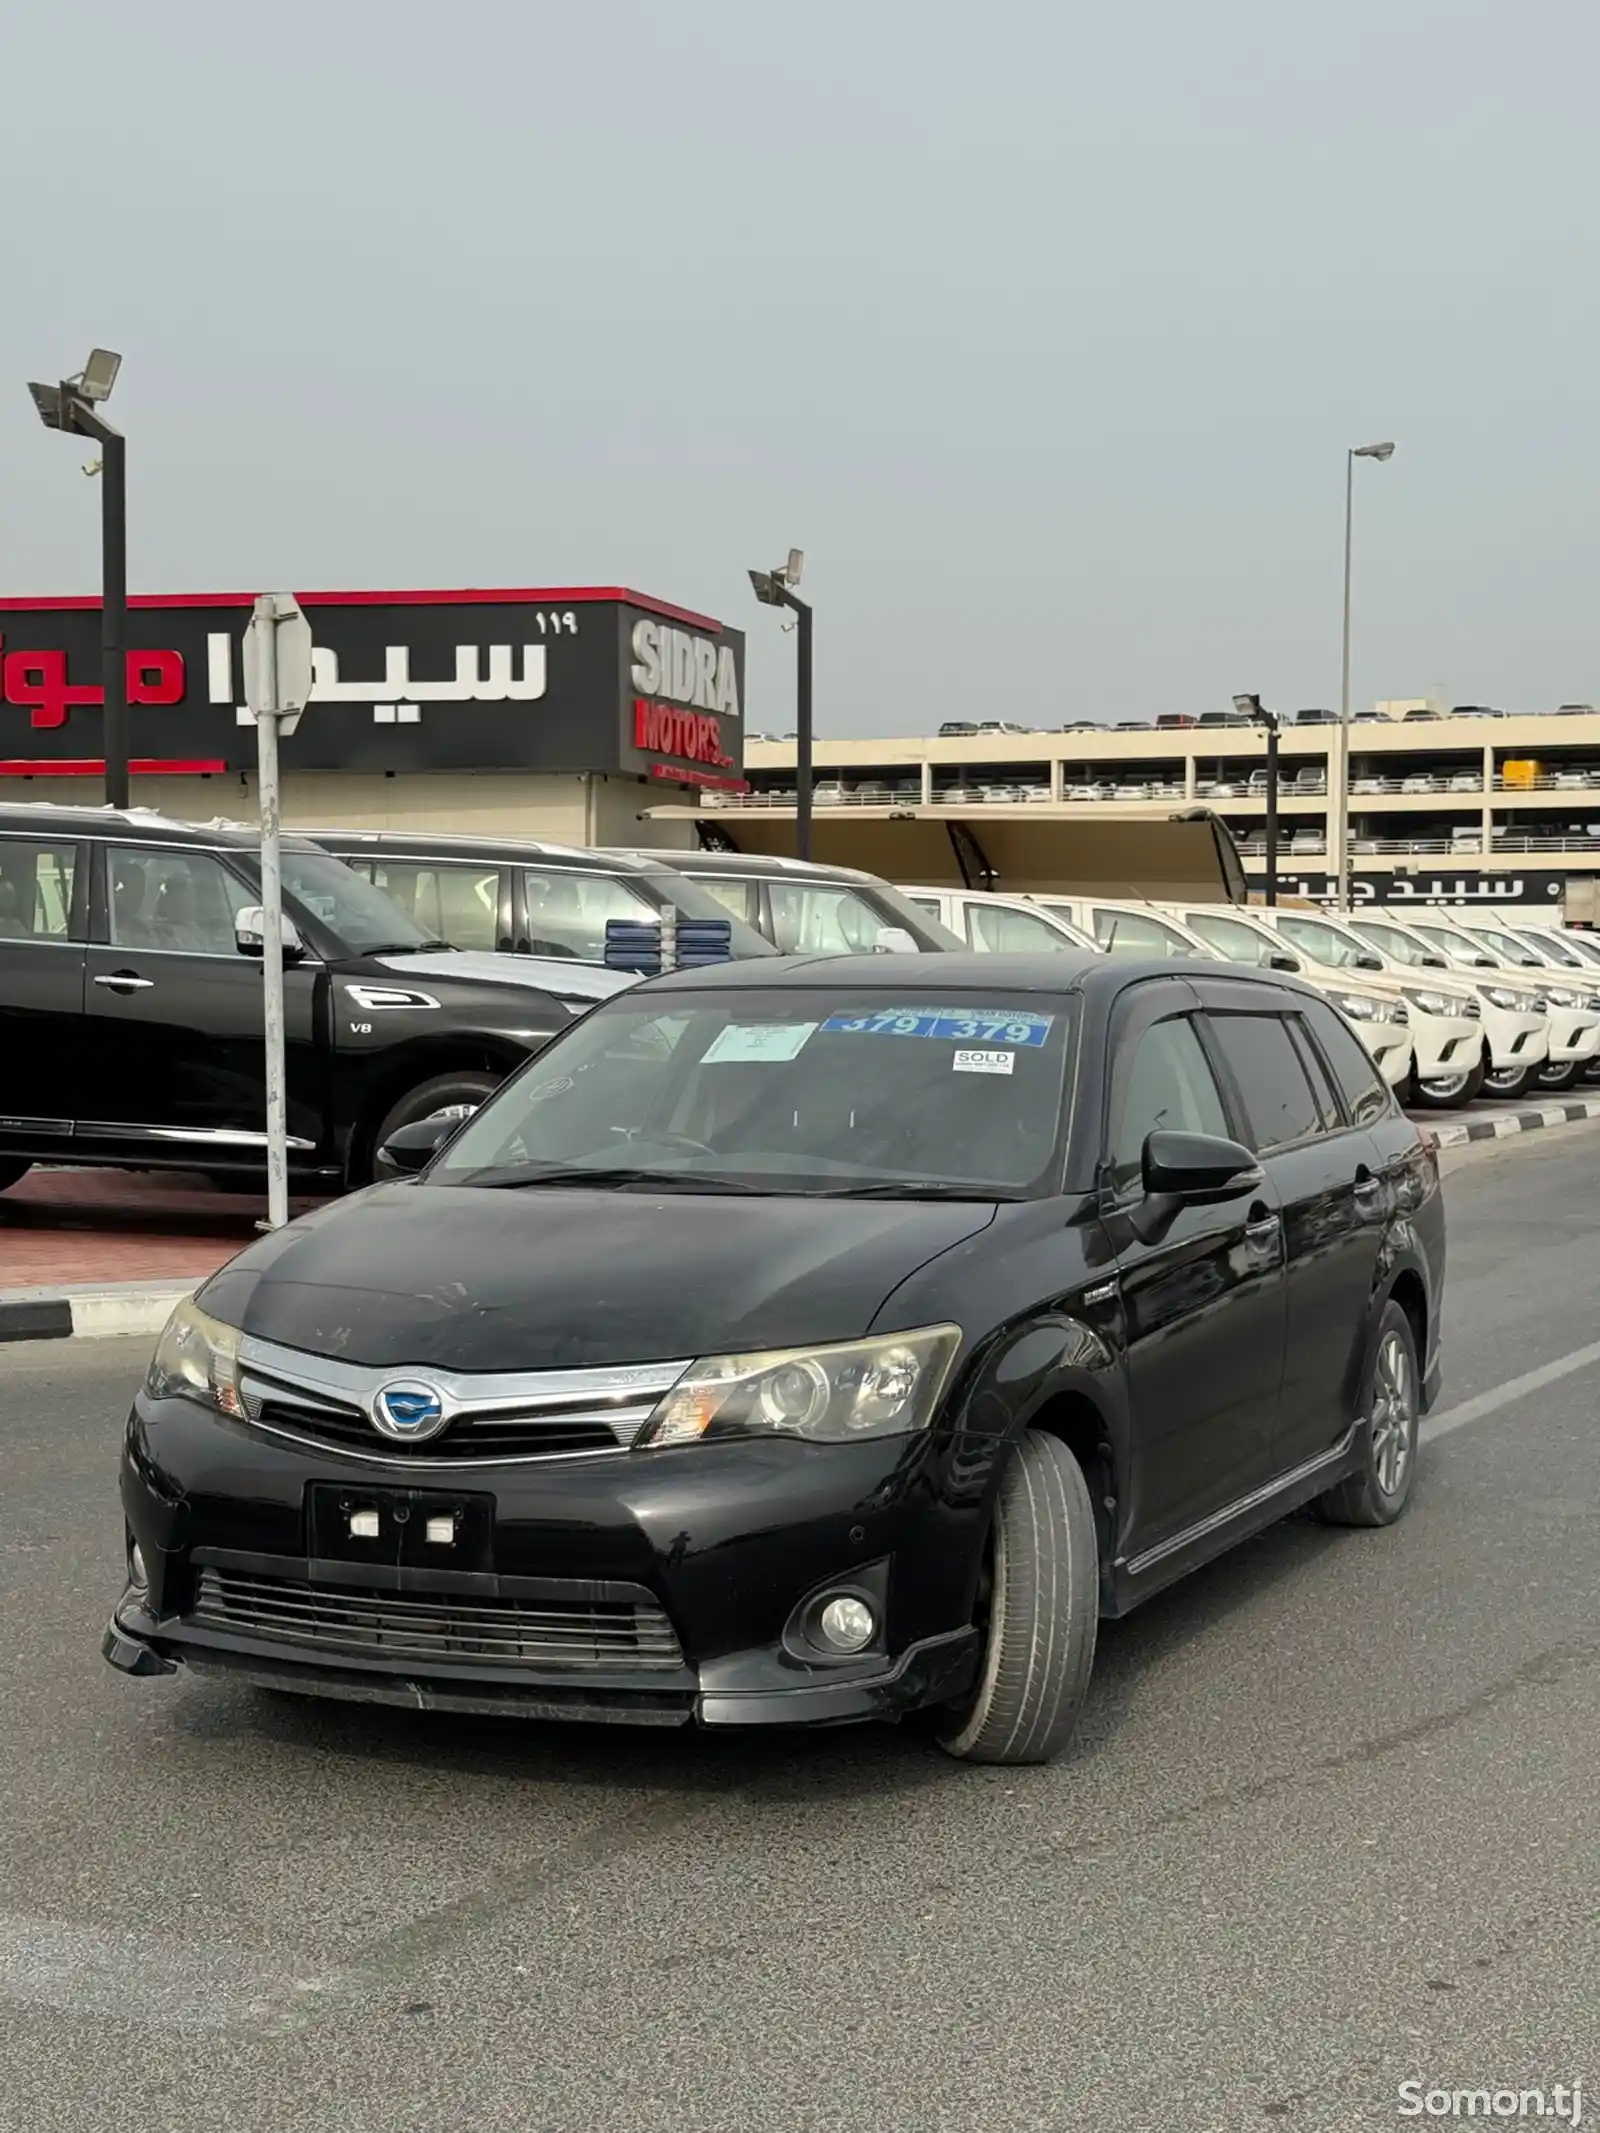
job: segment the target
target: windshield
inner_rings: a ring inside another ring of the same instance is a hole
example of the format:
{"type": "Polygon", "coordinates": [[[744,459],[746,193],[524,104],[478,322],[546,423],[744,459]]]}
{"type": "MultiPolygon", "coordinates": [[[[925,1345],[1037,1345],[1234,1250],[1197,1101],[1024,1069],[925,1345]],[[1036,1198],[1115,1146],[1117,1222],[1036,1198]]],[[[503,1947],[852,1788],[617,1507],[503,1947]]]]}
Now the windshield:
{"type": "MultiPolygon", "coordinates": [[[[732,920],[731,952],[734,958],[771,957],[775,952],[771,944],[742,916],[741,911],[714,894],[710,885],[691,879],[663,866],[654,866],[636,876],[617,877],[616,886],[641,892],[659,910],[671,905],[678,913],[694,919],[732,920]]],[[[604,960],[603,927],[595,960],[604,960]]]]}
{"type": "Polygon", "coordinates": [[[1494,960],[1482,946],[1450,930],[1419,923],[1414,930],[1447,957],[1449,961],[1461,967],[1482,967],[1494,960]]]}
{"type": "Polygon", "coordinates": [[[1420,939],[1399,927],[1361,918],[1353,918],[1351,923],[1354,930],[1371,944],[1377,952],[1404,966],[1414,968],[1439,967],[1441,962],[1439,952],[1420,939]]]}
{"type": "Polygon", "coordinates": [[[1558,936],[1542,930],[1530,934],[1532,939],[1549,960],[1563,967],[1574,968],[1584,968],[1584,960],[1569,944],[1558,936]]]}
{"type": "Polygon", "coordinates": [[[1184,913],[1186,924],[1222,957],[1239,963],[1267,967],[1273,956],[1286,954],[1288,948],[1270,932],[1237,919],[1200,912],[1184,913]]]}
{"type": "Polygon", "coordinates": [[[1542,960],[1528,943],[1519,941],[1497,929],[1485,927],[1467,929],[1471,937],[1493,955],[1516,966],[1531,968],[1542,968],[1542,960]]]}
{"type": "Polygon", "coordinates": [[[850,1196],[1020,1198],[1056,1189],[1074,1001],[995,989],[978,995],[887,986],[874,989],[734,990],[623,997],[592,1014],[546,1049],[461,1130],[428,1173],[429,1183],[850,1196]]]}
{"type": "Polygon", "coordinates": [[[1284,913],[1277,918],[1277,930],[1296,948],[1302,950],[1311,961],[1329,968],[1346,969],[1360,967],[1360,959],[1375,954],[1371,944],[1363,941],[1357,935],[1322,919],[1284,913]]]}
{"type": "Polygon", "coordinates": [[[324,852],[285,845],[281,851],[281,872],[284,891],[333,934],[347,951],[360,955],[382,950],[397,952],[446,945],[421,927],[380,889],[334,857],[324,852]]]}
{"type": "Polygon", "coordinates": [[[1200,959],[1200,951],[1177,930],[1145,911],[1132,912],[1098,904],[1090,912],[1096,941],[1104,951],[1116,955],[1179,959],[1200,959]]]}

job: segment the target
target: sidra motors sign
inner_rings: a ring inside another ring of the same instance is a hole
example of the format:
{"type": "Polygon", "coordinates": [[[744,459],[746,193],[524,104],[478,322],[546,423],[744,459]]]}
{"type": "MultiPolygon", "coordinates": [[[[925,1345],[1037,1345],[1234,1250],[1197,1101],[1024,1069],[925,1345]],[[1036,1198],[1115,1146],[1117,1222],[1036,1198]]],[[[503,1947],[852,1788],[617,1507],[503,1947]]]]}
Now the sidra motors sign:
{"type": "MultiPolygon", "coordinates": [[[[314,633],[311,715],[284,747],[285,770],[401,772],[505,770],[646,777],[668,783],[742,790],[744,633],[621,587],[542,590],[300,594],[314,633]]],[[[253,769],[256,751],[240,656],[252,595],[136,597],[129,602],[127,658],[131,768],[134,774],[214,773],[253,769]]],[[[0,776],[98,775],[102,767],[98,600],[0,599],[0,776]]]]}

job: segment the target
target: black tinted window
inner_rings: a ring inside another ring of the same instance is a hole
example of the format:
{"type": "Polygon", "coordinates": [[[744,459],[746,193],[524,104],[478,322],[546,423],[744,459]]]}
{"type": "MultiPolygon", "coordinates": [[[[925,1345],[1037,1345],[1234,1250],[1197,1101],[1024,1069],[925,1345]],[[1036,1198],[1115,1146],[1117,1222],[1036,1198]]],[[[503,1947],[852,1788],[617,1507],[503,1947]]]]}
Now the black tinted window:
{"type": "Polygon", "coordinates": [[[1365,1047],[1331,1008],[1320,1002],[1307,1004],[1306,1015],[1320,1048],[1341,1087],[1352,1118],[1358,1126],[1369,1125],[1390,1111],[1389,1092],[1365,1047]]]}
{"type": "Polygon", "coordinates": [[[0,841],[0,939],[66,940],[70,934],[78,851],[76,844],[9,840],[0,841]]]}
{"type": "Polygon", "coordinates": [[[1258,1154],[1316,1135],[1321,1125],[1317,1102],[1283,1018],[1270,1015],[1212,1015],[1210,1026],[1244,1103],[1247,1142],[1258,1154]]]}
{"type": "Polygon", "coordinates": [[[1288,1017],[1287,1024],[1303,1069],[1311,1085],[1323,1132],[1340,1131],[1344,1122],[1339,1100],[1328,1072],[1303,1021],[1298,1017],[1288,1017]]]}
{"type": "Polygon", "coordinates": [[[1181,1017],[1151,1025],[1137,1040],[1117,1097],[1117,1116],[1110,1149],[1113,1187],[1119,1194],[1137,1185],[1142,1177],[1142,1145],[1150,1132],[1165,1129],[1226,1136],[1229,1130],[1223,1104],[1206,1056],[1190,1020],[1181,1017]]]}

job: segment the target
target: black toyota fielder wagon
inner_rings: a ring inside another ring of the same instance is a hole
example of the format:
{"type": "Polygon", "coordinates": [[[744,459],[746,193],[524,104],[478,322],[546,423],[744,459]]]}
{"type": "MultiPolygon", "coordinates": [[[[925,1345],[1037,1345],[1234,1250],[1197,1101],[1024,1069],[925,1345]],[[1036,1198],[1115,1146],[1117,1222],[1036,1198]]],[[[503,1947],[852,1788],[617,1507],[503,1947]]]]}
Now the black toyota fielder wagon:
{"type": "Polygon", "coordinates": [[[175,1312],[132,1409],[122,1470],[127,1579],[103,1648],[129,1674],[210,1668],[279,1688],[446,1710],[708,1726],[834,1723],[923,1712],[952,1754],[992,1762],[1042,1761],[1065,1745],[1086,1694],[1098,1624],[1302,1505],[1339,1524],[1387,1525],[1412,1492],[1420,1414],[1435,1396],[1445,1227],[1433,1144],[1398,1112],[1360,1042],[1322,995],[1274,974],[1091,958],[952,956],[736,963],[641,984],[582,1018],[465,1123],[414,1123],[389,1142],[393,1178],[253,1244],[175,1312]]]}

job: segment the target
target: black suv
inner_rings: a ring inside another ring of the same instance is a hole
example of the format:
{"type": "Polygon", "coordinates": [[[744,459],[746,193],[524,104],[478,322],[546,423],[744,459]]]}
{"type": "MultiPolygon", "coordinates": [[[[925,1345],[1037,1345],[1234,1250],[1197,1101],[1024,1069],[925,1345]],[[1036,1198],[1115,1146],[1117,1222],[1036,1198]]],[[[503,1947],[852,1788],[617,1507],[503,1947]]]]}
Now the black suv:
{"type": "MultiPolygon", "coordinates": [[[[425,930],[461,948],[603,962],[608,920],[657,921],[668,915],[726,920],[730,910],[648,851],[633,854],[567,847],[535,840],[405,831],[370,832],[316,828],[303,833],[379,887],[425,930]]],[[[770,956],[774,951],[758,932],[734,920],[731,946],[734,957],[770,956]]]]}
{"type": "MultiPolygon", "coordinates": [[[[989,1762],[1040,1762],[1065,1745],[1086,1695],[1098,1625],[1306,1503],[1335,1525],[1387,1526],[1410,1498],[1422,1410],[1436,1394],[1445,1226],[1435,1158],[1332,1005],[1305,985],[1224,965],[1149,965],[1086,954],[742,960],[646,982],[597,1008],[440,1144],[431,1165],[252,1244],[174,1312],[129,1419],[122,1470],[125,1582],[103,1650],[129,1674],[212,1668],[265,1684],[420,1709],[652,1723],[825,1725],[925,1708],[952,1754],[989,1762]]],[[[1351,1567],[1347,1616],[1373,1578],[1370,1559],[1351,1567]]]]}
{"type": "MultiPolygon", "coordinates": [[[[240,1183],[263,1176],[265,1092],[258,845],[241,826],[182,824],[147,812],[16,804],[0,808],[0,1190],[40,1162],[198,1169],[240,1183]]],[[[297,935],[286,947],[285,994],[290,1172],[305,1186],[365,1183],[379,1142],[418,1117],[470,1109],[564,1025],[628,981],[573,961],[526,963],[453,951],[340,862],[302,838],[283,840],[284,909],[297,935]]]]}

